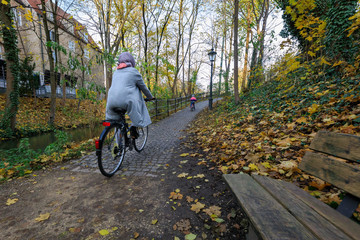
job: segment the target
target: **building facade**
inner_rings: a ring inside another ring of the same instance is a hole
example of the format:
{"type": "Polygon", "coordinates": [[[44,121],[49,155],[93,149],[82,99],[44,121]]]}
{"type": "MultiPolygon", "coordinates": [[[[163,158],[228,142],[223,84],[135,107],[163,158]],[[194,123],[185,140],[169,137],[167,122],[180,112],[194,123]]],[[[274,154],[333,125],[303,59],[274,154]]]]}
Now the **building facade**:
{"type": "MultiPolygon", "coordinates": [[[[85,26],[81,25],[78,21],[59,7],[55,8],[54,4],[50,1],[46,1],[46,9],[43,11],[40,0],[12,0],[11,4],[13,8],[14,21],[18,34],[18,45],[20,52],[20,60],[30,56],[35,64],[34,72],[38,78],[38,87],[35,94],[40,97],[49,97],[51,92],[50,85],[50,72],[49,55],[47,51],[47,46],[51,45],[51,56],[55,62],[55,73],[57,85],[57,96],[62,97],[65,93],[67,98],[74,98],[76,95],[76,90],[83,87],[88,89],[92,86],[104,87],[104,68],[101,60],[101,51],[88,33],[85,26]],[[43,17],[47,18],[48,32],[44,26],[43,17]],[[46,41],[46,34],[50,35],[50,41],[46,41]]],[[[6,60],[4,56],[4,50],[1,38],[0,43],[0,92],[6,90],[6,60]]]]}

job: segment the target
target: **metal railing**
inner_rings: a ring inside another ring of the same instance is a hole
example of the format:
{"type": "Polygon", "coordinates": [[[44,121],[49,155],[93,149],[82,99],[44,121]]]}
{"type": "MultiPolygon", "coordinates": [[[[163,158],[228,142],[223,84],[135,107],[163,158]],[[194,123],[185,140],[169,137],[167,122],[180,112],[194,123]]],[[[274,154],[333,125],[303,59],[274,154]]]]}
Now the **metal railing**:
{"type": "MultiPolygon", "coordinates": [[[[147,103],[148,110],[150,114],[151,119],[155,119],[155,120],[163,118],[168,116],[180,110],[190,106],[190,101],[191,95],[187,95],[187,96],[177,98],[169,99],[157,99],[153,101],[147,103]]],[[[208,98],[209,93],[197,93],[199,94],[195,94],[197,101],[203,101],[203,100],[208,98]]]]}
{"type": "MultiPolygon", "coordinates": [[[[51,89],[50,85],[46,85],[39,87],[36,91],[36,96],[42,98],[50,98],[51,96],[51,89]]],[[[76,98],[76,89],[74,88],[66,87],[66,97],[69,98],[76,98]]],[[[62,98],[63,96],[63,91],[62,87],[58,86],[57,86],[56,90],[56,94],[58,98],[62,98]]]]}

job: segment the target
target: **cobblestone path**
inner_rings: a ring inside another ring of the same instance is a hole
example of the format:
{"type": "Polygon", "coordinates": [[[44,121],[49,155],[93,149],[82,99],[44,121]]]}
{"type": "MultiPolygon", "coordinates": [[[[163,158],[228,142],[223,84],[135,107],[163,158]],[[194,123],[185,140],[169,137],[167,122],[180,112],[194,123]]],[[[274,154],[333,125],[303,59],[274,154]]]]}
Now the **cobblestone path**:
{"type": "MultiPolygon", "coordinates": [[[[133,176],[141,176],[158,177],[158,169],[169,161],[172,156],[172,150],[177,147],[180,141],[180,137],[185,134],[182,132],[201,110],[208,106],[208,101],[204,101],[196,104],[196,110],[191,112],[189,108],[183,109],[160,121],[149,126],[149,137],[146,145],[143,151],[139,153],[134,150],[126,152],[125,159],[120,169],[116,174],[118,175],[133,176]]],[[[96,172],[101,174],[98,168],[96,154],[94,152],[79,159],[72,161],[69,166],[73,171],[86,172],[96,172]]]]}

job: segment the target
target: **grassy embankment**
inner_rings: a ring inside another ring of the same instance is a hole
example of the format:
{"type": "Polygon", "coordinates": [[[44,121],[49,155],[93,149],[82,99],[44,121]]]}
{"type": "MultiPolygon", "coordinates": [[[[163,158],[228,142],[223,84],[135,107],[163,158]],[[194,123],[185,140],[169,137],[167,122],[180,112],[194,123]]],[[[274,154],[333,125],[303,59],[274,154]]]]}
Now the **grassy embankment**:
{"type": "MultiPolygon", "coordinates": [[[[75,99],[66,99],[65,104],[62,99],[57,99],[56,107],[55,126],[56,129],[60,129],[75,128],[89,125],[97,123],[105,116],[105,102],[103,101],[96,103],[86,100],[80,102],[80,106],[78,106],[79,101],[75,99]]],[[[50,98],[36,98],[38,99],[24,97],[20,99],[19,109],[17,116],[16,135],[23,137],[53,130],[48,124],[50,109],[50,98]]],[[[0,113],[5,109],[5,96],[0,94],[0,113]]],[[[4,133],[0,128],[0,137],[4,138],[4,133]]]]}
{"type": "MultiPolygon", "coordinates": [[[[298,165],[314,136],[319,130],[323,130],[360,135],[360,84],[358,79],[353,78],[348,80],[340,79],[321,81],[293,81],[289,80],[282,82],[273,81],[265,84],[251,92],[241,97],[240,105],[234,105],[232,99],[226,99],[218,104],[212,112],[206,111],[201,114],[190,131],[193,135],[193,142],[199,143],[202,150],[208,153],[207,159],[199,163],[206,165],[210,162],[215,163],[218,169],[224,173],[253,172],[275,178],[279,178],[292,182],[328,204],[335,206],[340,203],[343,196],[342,192],[319,179],[309,175],[298,169],[298,165]]],[[[355,217],[360,220],[359,212],[355,217]]]]}
{"type": "MultiPolygon", "coordinates": [[[[48,122],[49,117],[50,99],[20,98],[19,110],[17,116],[16,135],[19,137],[26,137],[32,135],[55,130],[57,141],[51,144],[43,151],[37,151],[30,149],[28,139],[22,139],[19,148],[5,151],[0,151],[0,182],[29,174],[36,169],[42,168],[54,162],[66,161],[66,160],[79,157],[83,154],[94,149],[94,145],[92,140],[77,143],[71,142],[71,138],[66,134],[58,130],[73,128],[97,124],[105,117],[105,102],[103,101],[96,103],[89,101],[81,101],[80,106],[78,104],[78,100],[72,99],[67,99],[64,104],[61,98],[57,100],[55,123],[55,129],[49,127],[48,122]]],[[[4,110],[5,100],[5,96],[0,96],[0,112],[4,110]]],[[[4,131],[0,130],[0,136],[4,136],[4,131]]]]}

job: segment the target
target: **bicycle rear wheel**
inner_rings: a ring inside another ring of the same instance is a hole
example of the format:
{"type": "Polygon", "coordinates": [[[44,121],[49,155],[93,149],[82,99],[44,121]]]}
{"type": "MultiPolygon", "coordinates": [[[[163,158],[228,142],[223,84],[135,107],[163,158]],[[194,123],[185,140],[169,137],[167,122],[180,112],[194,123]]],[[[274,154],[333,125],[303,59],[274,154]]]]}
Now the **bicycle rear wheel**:
{"type": "Polygon", "coordinates": [[[137,139],[133,139],[133,143],[134,147],[137,152],[141,152],[144,148],[146,144],[148,136],[148,127],[143,128],[139,127],[137,127],[138,134],[138,138],[137,139]]]}
{"type": "Polygon", "coordinates": [[[124,159],[125,153],[125,146],[126,148],[125,140],[125,136],[117,126],[112,125],[105,129],[105,133],[102,135],[100,149],[101,147],[101,154],[98,155],[98,165],[100,170],[103,175],[109,177],[113,176],[120,167],[124,159]]]}

